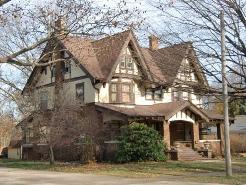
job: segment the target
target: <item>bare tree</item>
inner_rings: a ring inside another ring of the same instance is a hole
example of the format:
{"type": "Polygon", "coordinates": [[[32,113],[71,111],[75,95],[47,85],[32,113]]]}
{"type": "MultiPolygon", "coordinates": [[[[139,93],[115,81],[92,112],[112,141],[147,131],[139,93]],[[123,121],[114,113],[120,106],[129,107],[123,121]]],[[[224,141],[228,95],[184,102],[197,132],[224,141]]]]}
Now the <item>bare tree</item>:
{"type": "Polygon", "coordinates": [[[75,36],[97,38],[106,34],[110,34],[116,30],[120,30],[139,25],[139,20],[135,20],[139,12],[135,9],[131,11],[128,8],[125,1],[120,1],[113,7],[106,4],[95,3],[93,0],[63,0],[51,1],[47,0],[46,3],[31,1],[18,3],[16,2],[6,3],[9,1],[1,1],[1,5],[6,4],[0,7],[0,29],[1,33],[0,50],[0,102],[6,105],[10,104],[12,108],[15,107],[16,112],[20,112],[26,114],[30,109],[25,109],[29,106],[22,106],[26,101],[32,107],[30,103],[27,99],[23,99],[20,95],[23,87],[31,72],[35,66],[39,66],[52,65],[62,59],[53,60],[47,63],[40,62],[48,55],[52,55],[54,51],[44,54],[41,58],[40,56],[47,43],[52,40],[58,39],[64,39],[68,36],[75,36]],[[60,18],[64,19],[60,26],[56,26],[55,21],[60,18]]]}
{"type": "Polygon", "coordinates": [[[221,67],[220,40],[220,18],[219,14],[222,9],[225,13],[226,41],[226,58],[228,62],[227,69],[228,74],[233,75],[235,79],[231,80],[228,79],[229,91],[229,96],[245,97],[246,87],[246,73],[245,69],[246,61],[245,62],[246,54],[246,41],[245,43],[246,13],[245,2],[238,0],[215,0],[193,1],[186,0],[178,1],[166,1],[158,0],[150,3],[157,9],[158,9],[160,14],[160,20],[163,26],[159,28],[155,28],[156,32],[160,34],[162,43],[167,44],[171,44],[183,41],[192,41],[197,52],[198,57],[201,61],[203,71],[207,76],[210,83],[218,83],[217,88],[209,89],[210,94],[220,94],[222,80],[220,71],[221,67]]]}

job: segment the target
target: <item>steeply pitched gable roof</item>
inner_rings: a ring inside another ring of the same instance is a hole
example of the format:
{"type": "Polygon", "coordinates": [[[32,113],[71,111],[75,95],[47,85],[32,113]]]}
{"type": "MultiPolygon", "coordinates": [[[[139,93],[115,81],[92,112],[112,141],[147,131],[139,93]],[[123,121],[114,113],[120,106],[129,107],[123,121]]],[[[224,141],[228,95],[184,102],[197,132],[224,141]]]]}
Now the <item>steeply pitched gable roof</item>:
{"type": "Polygon", "coordinates": [[[86,70],[90,75],[97,79],[104,79],[105,76],[103,74],[101,70],[101,65],[100,65],[97,57],[94,51],[93,46],[90,40],[79,37],[68,37],[63,40],[61,40],[61,41],[64,46],[73,56],[86,70]]]}
{"type": "Polygon", "coordinates": [[[147,54],[148,54],[152,57],[148,57],[149,63],[151,64],[152,68],[156,66],[157,66],[158,70],[153,70],[158,72],[153,73],[157,78],[162,79],[163,77],[164,76],[167,83],[173,83],[173,82],[177,76],[178,70],[180,69],[181,63],[185,57],[188,48],[188,44],[186,43],[181,43],[183,44],[179,44],[164,48],[163,48],[156,50],[144,49],[146,58],[147,60],[147,54]]]}
{"type": "Polygon", "coordinates": [[[113,66],[120,54],[121,50],[130,34],[130,30],[128,30],[114,35],[103,38],[99,40],[93,41],[92,44],[94,51],[97,57],[98,62],[100,66],[101,71],[105,78],[107,78],[109,75],[113,66]]]}
{"type": "MultiPolygon", "coordinates": [[[[68,51],[76,61],[80,64],[83,69],[94,78],[104,81],[104,82],[108,80],[112,77],[112,72],[121,53],[123,49],[123,47],[132,42],[139,57],[141,67],[145,70],[146,75],[149,81],[153,81],[161,85],[165,85],[172,84],[176,78],[182,62],[185,57],[191,58],[194,64],[197,71],[201,73],[201,68],[199,64],[196,64],[198,61],[195,55],[195,51],[190,42],[183,43],[155,50],[153,50],[146,48],[141,48],[138,43],[131,29],[126,31],[97,40],[92,40],[79,37],[68,37],[59,41],[64,48],[68,50],[68,51]]],[[[206,83],[206,77],[202,74],[199,74],[201,79],[206,83]]],[[[30,78],[34,76],[33,73],[30,78]]],[[[30,79],[28,81],[30,85],[30,79]]]]}

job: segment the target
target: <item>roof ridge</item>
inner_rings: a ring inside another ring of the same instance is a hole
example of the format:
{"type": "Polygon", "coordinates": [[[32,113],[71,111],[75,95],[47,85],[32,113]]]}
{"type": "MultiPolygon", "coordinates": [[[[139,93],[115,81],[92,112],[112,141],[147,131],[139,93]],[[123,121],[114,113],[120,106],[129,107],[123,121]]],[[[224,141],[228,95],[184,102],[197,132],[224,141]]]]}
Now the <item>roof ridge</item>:
{"type": "Polygon", "coordinates": [[[184,45],[192,44],[194,42],[190,41],[184,41],[186,42],[175,43],[177,44],[172,44],[172,45],[161,48],[160,48],[156,51],[163,49],[165,49],[174,47],[184,45]]]}
{"type": "Polygon", "coordinates": [[[113,34],[114,35],[109,35],[97,40],[91,41],[94,42],[101,41],[105,39],[107,39],[111,37],[115,37],[125,33],[127,32],[131,32],[131,29],[127,29],[127,30],[113,34]]]}

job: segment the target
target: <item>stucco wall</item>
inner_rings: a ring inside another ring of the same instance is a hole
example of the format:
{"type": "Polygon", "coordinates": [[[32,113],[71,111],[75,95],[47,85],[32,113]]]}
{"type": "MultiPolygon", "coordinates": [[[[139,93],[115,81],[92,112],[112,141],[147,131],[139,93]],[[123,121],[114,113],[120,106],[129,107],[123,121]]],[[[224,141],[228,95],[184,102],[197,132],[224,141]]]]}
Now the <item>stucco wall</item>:
{"type": "MultiPolygon", "coordinates": [[[[60,101],[66,104],[74,104],[76,100],[76,84],[80,83],[84,83],[84,102],[87,103],[95,102],[96,97],[95,96],[95,90],[89,77],[86,76],[86,72],[81,69],[80,66],[70,59],[71,69],[71,73],[68,73],[70,72],[65,73],[64,78],[66,80],[73,79],[70,81],[63,82],[63,86],[60,91],[61,94],[63,99],[60,101]],[[83,79],[79,79],[80,76],[83,79]],[[77,79],[78,77],[78,80],[72,80],[77,79]]],[[[55,78],[51,79],[51,69],[48,65],[46,68],[47,69],[47,73],[43,72],[40,77],[32,94],[30,98],[32,98],[34,103],[35,108],[38,109],[40,108],[40,102],[41,94],[45,92],[46,94],[47,92],[48,100],[48,109],[52,109],[54,107],[55,93],[55,84],[53,83],[55,79],[55,78]]]]}

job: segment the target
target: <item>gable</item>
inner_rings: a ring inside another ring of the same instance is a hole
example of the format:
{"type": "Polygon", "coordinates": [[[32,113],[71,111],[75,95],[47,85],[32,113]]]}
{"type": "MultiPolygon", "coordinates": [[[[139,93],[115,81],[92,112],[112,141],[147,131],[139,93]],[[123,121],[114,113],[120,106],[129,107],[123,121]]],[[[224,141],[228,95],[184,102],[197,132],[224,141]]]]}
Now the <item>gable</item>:
{"type": "Polygon", "coordinates": [[[134,51],[128,46],[124,48],[122,53],[119,59],[120,61],[117,66],[115,70],[114,74],[125,74],[129,75],[142,76],[142,70],[137,58],[135,57],[134,56],[134,51]]]}
{"type": "Polygon", "coordinates": [[[110,36],[103,38],[99,40],[94,41],[91,43],[94,50],[94,52],[98,61],[99,67],[104,78],[104,79],[108,79],[108,77],[111,73],[112,69],[120,54],[125,43],[129,36],[130,32],[130,30],[124,32],[110,36]]]}
{"type": "Polygon", "coordinates": [[[121,61],[122,57],[126,51],[126,47],[127,49],[128,47],[131,52],[132,56],[136,62],[135,63],[141,71],[142,76],[143,78],[148,80],[149,81],[153,81],[153,79],[150,72],[149,71],[148,66],[147,66],[143,57],[143,54],[141,53],[141,49],[136,39],[132,33],[130,32],[129,36],[125,42],[119,54],[111,69],[108,78],[107,76],[107,81],[110,81],[112,78],[115,72],[117,67],[121,61]]]}

